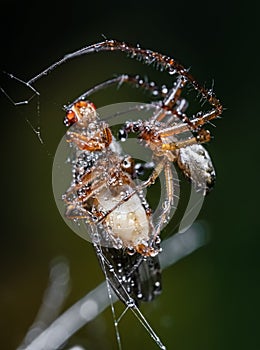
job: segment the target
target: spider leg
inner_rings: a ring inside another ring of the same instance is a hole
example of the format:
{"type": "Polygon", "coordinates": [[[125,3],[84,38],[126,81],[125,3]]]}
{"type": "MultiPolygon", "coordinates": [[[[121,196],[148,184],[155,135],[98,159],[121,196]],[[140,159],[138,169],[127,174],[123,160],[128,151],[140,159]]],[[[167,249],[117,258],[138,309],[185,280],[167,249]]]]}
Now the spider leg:
{"type": "Polygon", "coordinates": [[[115,210],[119,207],[125,202],[126,202],[136,194],[139,192],[140,192],[140,188],[135,188],[134,190],[129,193],[126,193],[124,197],[119,201],[110,209],[105,212],[101,213],[100,218],[99,216],[98,222],[102,222],[105,219],[115,210]]]}
{"type": "Polygon", "coordinates": [[[170,90],[166,97],[164,99],[163,103],[163,107],[168,107],[166,108],[171,109],[176,105],[177,101],[179,101],[181,93],[183,89],[187,83],[187,79],[186,78],[182,76],[178,76],[178,77],[172,88],[170,90]]]}
{"type": "Polygon", "coordinates": [[[98,151],[102,149],[101,146],[103,146],[103,144],[92,140],[93,139],[90,139],[85,136],[78,133],[69,131],[68,133],[67,131],[67,142],[69,142],[73,143],[81,150],[94,151],[98,151]]]}
{"type": "Polygon", "coordinates": [[[147,180],[142,183],[139,187],[143,190],[153,184],[162,172],[164,172],[165,177],[166,195],[165,199],[162,205],[162,211],[160,214],[160,218],[158,223],[156,223],[155,229],[153,234],[151,237],[151,244],[155,241],[157,237],[159,237],[162,228],[169,219],[171,210],[174,204],[174,179],[170,164],[171,164],[167,157],[162,157],[155,167],[152,173],[147,180]]]}
{"type": "Polygon", "coordinates": [[[79,205],[75,205],[75,203],[71,203],[73,204],[67,205],[65,216],[65,217],[70,220],[81,220],[86,219],[89,221],[93,221],[91,213],[87,211],[79,205]]]}
{"type": "Polygon", "coordinates": [[[214,110],[209,111],[204,113],[200,112],[192,119],[189,119],[189,123],[184,122],[179,124],[172,127],[170,127],[159,132],[160,135],[163,136],[175,135],[180,133],[185,132],[190,130],[191,131],[199,132],[201,127],[205,124],[213,119],[217,118],[219,116],[215,110],[214,110]]]}
{"type": "Polygon", "coordinates": [[[126,43],[114,40],[105,40],[105,41],[88,46],[66,55],[62,58],[26,82],[24,83],[32,89],[32,84],[42,77],[48,74],[61,65],[74,58],[87,54],[104,51],[120,51],[130,55],[129,56],[149,65],[154,64],[159,68],[166,71],[171,75],[177,74],[185,77],[202,96],[206,100],[213,106],[216,116],[220,115],[223,111],[223,107],[219,100],[215,95],[211,89],[207,89],[198,83],[189,72],[187,69],[186,69],[174,59],[170,57],[151,50],[143,49],[126,44],[126,43]]]}
{"type": "Polygon", "coordinates": [[[222,105],[213,92],[212,89],[207,89],[203,86],[199,84],[189,72],[187,69],[172,58],[154,51],[145,49],[141,49],[140,47],[134,47],[125,43],[114,40],[107,40],[90,46],[71,54],[71,56],[65,56],[65,58],[75,57],[79,55],[87,54],[96,51],[96,52],[105,51],[119,51],[124,52],[130,54],[132,58],[139,60],[148,65],[155,64],[161,69],[167,71],[171,75],[176,74],[180,75],[185,78],[193,85],[194,89],[198,91],[206,101],[207,100],[211,106],[212,105],[215,111],[216,116],[220,115],[223,111],[223,107],[222,105]]]}
{"type": "Polygon", "coordinates": [[[107,185],[107,181],[105,180],[100,179],[98,174],[92,174],[90,173],[89,179],[85,178],[83,179],[80,185],[78,184],[73,184],[66,192],[63,196],[62,200],[68,205],[74,204],[75,206],[80,205],[84,205],[89,199],[97,194],[107,185]],[[94,180],[94,177],[98,177],[91,183],[90,187],[90,180],[94,180]],[[91,191],[90,189],[86,189],[84,188],[89,188],[91,187],[91,191]],[[79,194],[80,190],[83,193],[79,194]],[[76,198],[74,198],[75,196],[76,194],[76,198]],[[72,199],[70,197],[71,195],[72,199]]]}
{"type": "MultiPolygon", "coordinates": [[[[116,209],[125,202],[129,200],[131,197],[137,193],[141,193],[146,187],[148,187],[154,183],[162,171],[166,162],[166,158],[162,158],[159,162],[155,167],[152,173],[147,180],[146,180],[139,185],[136,186],[131,192],[126,194],[118,203],[109,210],[102,214],[98,221],[99,222],[103,221],[104,219],[116,209]]],[[[150,212],[150,209],[145,209],[149,212],[150,212]]]]}
{"type": "MultiPolygon", "coordinates": [[[[179,76],[173,86],[168,93],[164,99],[161,107],[160,111],[154,114],[154,115],[151,119],[152,122],[158,121],[163,122],[167,125],[171,125],[171,123],[176,122],[176,117],[184,124],[189,126],[192,131],[194,127],[191,120],[187,117],[185,113],[184,113],[188,106],[188,102],[183,98],[181,98],[181,93],[188,81],[185,77],[179,76]],[[173,115],[169,116],[169,111],[173,115]]],[[[176,134],[176,132],[173,133],[176,134]]]]}
{"type": "Polygon", "coordinates": [[[197,136],[192,137],[185,140],[182,140],[174,142],[166,143],[162,143],[161,148],[163,150],[167,150],[172,151],[190,146],[194,144],[199,144],[209,142],[211,138],[210,133],[208,130],[202,129],[198,131],[197,136]]]}
{"type": "Polygon", "coordinates": [[[80,132],[68,131],[67,132],[67,142],[72,143],[74,143],[80,150],[84,150],[92,152],[99,151],[106,149],[110,144],[112,140],[112,135],[110,129],[104,124],[100,130],[92,137],[88,137],[84,135],[83,136],[80,132]]]}
{"type": "Polygon", "coordinates": [[[163,97],[167,94],[162,90],[164,89],[159,87],[152,81],[146,81],[148,80],[142,78],[138,75],[131,75],[123,74],[114,78],[107,80],[96,85],[92,88],[86,91],[71,103],[63,108],[67,110],[71,109],[74,104],[82,100],[86,100],[88,97],[97,92],[107,88],[116,84],[120,86],[124,83],[126,83],[150,92],[153,96],[159,97],[163,97]]]}
{"type": "Polygon", "coordinates": [[[173,150],[188,146],[196,143],[200,143],[198,144],[209,142],[211,138],[209,130],[203,129],[200,128],[207,122],[217,117],[216,111],[215,110],[208,112],[204,113],[200,113],[193,119],[188,121],[189,123],[184,122],[164,129],[160,131],[158,131],[158,135],[162,138],[168,137],[180,134],[189,131],[194,131],[197,135],[184,141],[179,141],[167,144],[162,144],[162,149],[167,150],[173,150]]]}
{"type": "Polygon", "coordinates": [[[0,89],[2,92],[9,100],[14,106],[24,105],[29,103],[33,98],[36,94],[39,98],[40,94],[34,87],[29,84],[31,83],[22,80],[10,73],[3,71],[2,73],[7,75],[10,78],[25,86],[31,90],[34,94],[27,100],[21,101],[17,101],[17,102],[12,99],[2,87],[0,87],[0,89]]]}
{"type": "MultiPolygon", "coordinates": [[[[164,99],[162,106],[163,111],[156,114],[151,120],[163,121],[163,119],[167,114],[168,111],[171,111],[173,115],[173,118],[168,118],[167,123],[169,126],[174,117],[180,119],[182,123],[187,125],[183,131],[176,131],[184,128],[179,125],[177,128],[174,125],[172,135],[177,134],[181,132],[190,130],[193,131],[197,131],[206,123],[213,119],[217,118],[220,114],[218,109],[214,109],[206,112],[205,113],[199,112],[191,119],[187,117],[187,116],[184,112],[187,107],[187,103],[185,99],[180,99],[181,94],[182,90],[189,80],[183,76],[179,76],[173,87],[164,99]]],[[[164,133],[162,130],[161,137],[164,133]]],[[[168,130],[167,132],[169,136],[170,135],[168,130]]]]}
{"type": "Polygon", "coordinates": [[[164,166],[165,183],[166,189],[166,197],[163,203],[163,205],[162,212],[160,216],[159,221],[156,225],[156,229],[155,236],[159,235],[163,227],[169,220],[171,210],[174,204],[174,180],[173,175],[169,161],[167,161],[164,166]]]}
{"type": "Polygon", "coordinates": [[[148,179],[143,182],[139,187],[139,188],[143,190],[144,189],[155,183],[156,180],[159,176],[163,170],[164,169],[166,162],[167,164],[167,160],[164,156],[156,165],[152,173],[148,178],[148,179]]]}

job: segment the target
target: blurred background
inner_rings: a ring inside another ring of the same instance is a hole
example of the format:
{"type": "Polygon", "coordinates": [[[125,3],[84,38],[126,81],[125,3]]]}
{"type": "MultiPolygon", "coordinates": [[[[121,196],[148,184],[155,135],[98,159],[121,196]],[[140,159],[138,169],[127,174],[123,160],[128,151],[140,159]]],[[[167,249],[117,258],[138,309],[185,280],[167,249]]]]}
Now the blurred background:
{"type": "MultiPolygon", "coordinates": [[[[216,166],[217,180],[215,188],[205,201],[198,219],[204,222],[211,237],[210,243],[163,272],[163,293],[156,301],[143,307],[143,311],[169,349],[188,350],[250,349],[255,350],[260,348],[259,331],[259,250],[258,191],[259,187],[258,120],[257,98],[259,92],[257,49],[259,38],[257,11],[253,4],[241,2],[172,1],[160,2],[142,1],[129,3],[115,2],[28,2],[3,1],[1,7],[1,71],[6,71],[24,80],[28,80],[66,54],[89,44],[103,40],[102,35],[159,51],[173,57],[186,67],[191,67],[192,74],[209,88],[214,80],[214,89],[226,109],[222,118],[215,122],[216,128],[210,128],[215,137],[207,147],[216,166]]],[[[64,116],[63,106],[87,89],[115,74],[129,73],[146,75],[160,84],[171,84],[171,77],[133,60],[120,53],[99,53],[75,59],[37,82],[34,86],[41,94],[39,102],[35,97],[28,106],[15,106],[1,93],[1,193],[2,219],[0,263],[1,268],[0,287],[0,347],[7,350],[17,348],[37,313],[47,284],[51,260],[61,255],[69,261],[71,272],[71,292],[64,306],[64,310],[104,280],[91,245],[73,233],[65,224],[56,207],[52,191],[52,163],[56,148],[65,131],[62,121],[64,116]],[[38,139],[31,126],[37,128],[40,124],[43,145],[38,139]]],[[[87,349],[117,349],[110,309],[74,335],[63,348],[67,348],[77,343],[87,349]]],[[[120,325],[123,349],[156,349],[155,344],[131,315],[125,318],[120,325]]],[[[124,88],[118,91],[111,89],[93,96],[94,103],[99,106],[115,102],[143,100],[144,96],[136,90],[124,88]]],[[[1,74],[1,85],[14,100],[28,99],[32,93],[21,85],[1,74]]]]}

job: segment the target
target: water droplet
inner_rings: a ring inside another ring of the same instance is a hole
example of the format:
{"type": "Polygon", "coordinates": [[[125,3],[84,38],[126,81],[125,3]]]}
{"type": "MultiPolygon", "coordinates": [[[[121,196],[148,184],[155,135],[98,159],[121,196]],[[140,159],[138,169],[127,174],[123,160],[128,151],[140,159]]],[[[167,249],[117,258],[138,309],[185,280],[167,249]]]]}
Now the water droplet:
{"type": "Polygon", "coordinates": [[[172,75],[176,74],[176,69],[171,66],[170,65],[167,69],[169,74],[172,75]]]}
{"type": "Polygon", "coordinates": [[[168,90],[166,86],[162,86],[162,92],[163,94],[167,94],[168,92],[168,90]]]}
{"type": "Polygon", "coordinates": [[[126,301],[127,306],[130,308],[132,308],[136,306],[135,301],[132,299],[128,299],[130,300],[126,301]]]}

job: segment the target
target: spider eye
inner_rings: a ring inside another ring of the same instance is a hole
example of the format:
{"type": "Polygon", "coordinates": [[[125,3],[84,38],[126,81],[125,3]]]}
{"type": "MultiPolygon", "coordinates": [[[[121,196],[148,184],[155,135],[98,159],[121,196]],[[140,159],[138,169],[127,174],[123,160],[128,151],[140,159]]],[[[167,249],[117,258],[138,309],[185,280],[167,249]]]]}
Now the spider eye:
{"type": "Polygon", "coordinates": [[[71,110],[70,110],[66,113],[66,117],[64,119],[64,123],[67,127],[72,125],[78,121],[78,119],[75,112],[71,110]]]}

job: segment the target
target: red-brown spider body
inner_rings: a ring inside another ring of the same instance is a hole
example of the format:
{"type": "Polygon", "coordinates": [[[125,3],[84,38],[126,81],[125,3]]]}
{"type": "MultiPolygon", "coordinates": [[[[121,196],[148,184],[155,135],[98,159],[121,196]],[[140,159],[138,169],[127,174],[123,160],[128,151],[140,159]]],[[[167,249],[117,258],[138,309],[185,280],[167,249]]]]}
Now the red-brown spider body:
{"type": "Polygon", "coordinates": [[[119,249],[124,249],[130,254],[138,253],[145,256],[155,256],[159,250],[154,244],[156,237],[151,219],[151,212],[142,194],[133,179],[135,170],[132,157],[122,155],[119,145],[112,136],[111,131],[106,123],[100,120],[93,104],[85,101],[78,101],[67,112],[65,123],[74,126],[67,131],[67,142],[72,143],[75,148],[77,157],[74,161],[73,174],[73,181],[63,198],[67,206],[66,216],[71,219],[85,220],[88,225],[97,225],[99,231],[101,244],[119,249]]]}

